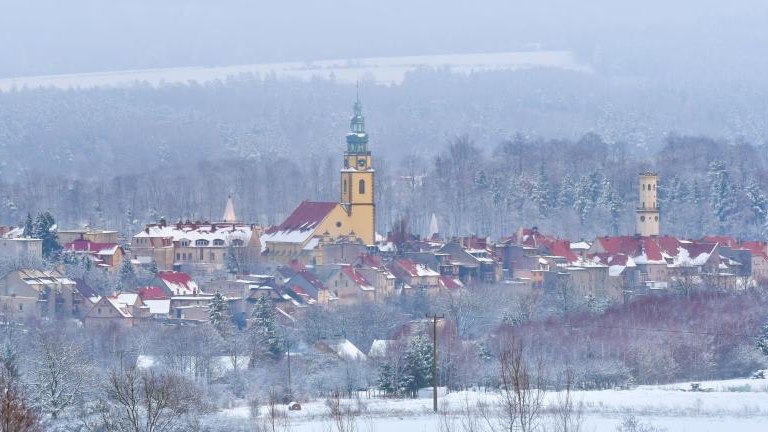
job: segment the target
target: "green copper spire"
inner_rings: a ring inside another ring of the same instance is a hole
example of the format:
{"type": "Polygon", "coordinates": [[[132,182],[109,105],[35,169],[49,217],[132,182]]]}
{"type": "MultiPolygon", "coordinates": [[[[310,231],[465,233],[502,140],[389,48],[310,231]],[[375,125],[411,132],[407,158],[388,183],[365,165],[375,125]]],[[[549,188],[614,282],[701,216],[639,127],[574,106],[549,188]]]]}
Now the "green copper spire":
{"type": "Polygon", "coordinates": [[[362,106],[359,95],[359,85],[358,83],[356,100],[353,106],[354,114],[350,122],[350,133],[348,133],[346,137],[347,143],[347,153],[367,153],[368,134],[365,131],[365,120],[362,114],[362,106]]]}

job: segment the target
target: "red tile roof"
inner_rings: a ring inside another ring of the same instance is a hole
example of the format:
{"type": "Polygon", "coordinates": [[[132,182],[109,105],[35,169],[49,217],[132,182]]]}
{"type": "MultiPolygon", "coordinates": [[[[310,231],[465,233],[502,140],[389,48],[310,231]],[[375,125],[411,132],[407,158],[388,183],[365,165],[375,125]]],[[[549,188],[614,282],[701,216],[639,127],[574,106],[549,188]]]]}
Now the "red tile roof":
{"type": "Polygon", "coordinates": [[[156,275],[164,281],[176,284],[183,284],[185,285],[192,281],[191,276],[186,273],[182,272],[172,271],[161,271],[156,275]]]}
{"type": "Polygon", "coordinates": [[[677,255],[677,246],[680,242],[672,237],[654,237],[628,236],[606,237],[596,239],[608,254],[617,254],[622,253],[632,257],[637,257],[645,254],[648,260],[653,261],[663,261],[662,250],[673,255],[677,255]],[[663,245],[661,248],[657,241],[663,245]]]}
{"type": "Polygon", "coordinates": [[[168,297],[165,293],[161,287],[153,286],[145,286],[147,287],[142,287],[138,289],[138,293],[142,300],[158,300],[167,299],[168,297]]]}
{"type": "Polygon", "coordinates": [[[733,248],[738,248],[738,242],[735,238],[727,236],[707,236],[702,239],[703,242],[712,243],[718,243],[724,246],[727,246],[733,248]]]}
{"type": "Polygon", "coordinates": [[[354,267],[348,266],[342,266],[341,269],[342,273],[343,273],[353,280],[357,285],[366,287],[370,287],[371,285],[362,274],[359,273],[354,267]]]}
{"type": "Polygon", "coordinates": [[[439,276],[439,282],[442,287],[447,289],[454,290],[460,289],[464,286],[461,282],[456,279],[452,277],[446,276],[439,276]]]}
{"type": "Polygon", "coordinates": [[[744,242],[741,244],[741,248],[748,250],[752,253],[753,256],[761,256],[768,259],[768,254],[766,254],[767,247],[765,242],[751,241],[749,242],[744,242]]]}
{"type": "Polygon", "coordinates": [[[293,231],[297,230],[304,231],[313,229],[339,204],[332,202],[321,202],[303,201],[280,225],[269,228],[266,232],[268,234],[280,231],[293,231]]]}
{"type": "Polygon", "coordinates": [[[90,252],[97,253],[101,251],[106,250],[113,249],[119,245],[115,243],[100,243],[92,242],[89,240],[79,239],[69,243],[64,244],[64,250],[70,251],[81,252],[90,252]]]}

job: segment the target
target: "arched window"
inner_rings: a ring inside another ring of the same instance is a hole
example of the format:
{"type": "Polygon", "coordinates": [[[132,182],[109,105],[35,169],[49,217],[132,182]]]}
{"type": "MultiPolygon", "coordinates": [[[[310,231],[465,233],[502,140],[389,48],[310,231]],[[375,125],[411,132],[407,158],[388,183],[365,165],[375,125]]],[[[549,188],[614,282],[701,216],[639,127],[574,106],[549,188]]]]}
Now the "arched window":
{"type": "Polygon", "coordinates": [[[645,191],[645,184],[642,184],[642,190],[645,191]]]}
{"type": "Polygon", "coordinates": [[[365,181],[361,179],[359,182],[359,194],[365,194],[365,181]]]}
{"type": "Polygon", "coordinates": [[[347,182],[345,178],[343,181],[343,193],[346,194],[347,192],[347,182]]]}

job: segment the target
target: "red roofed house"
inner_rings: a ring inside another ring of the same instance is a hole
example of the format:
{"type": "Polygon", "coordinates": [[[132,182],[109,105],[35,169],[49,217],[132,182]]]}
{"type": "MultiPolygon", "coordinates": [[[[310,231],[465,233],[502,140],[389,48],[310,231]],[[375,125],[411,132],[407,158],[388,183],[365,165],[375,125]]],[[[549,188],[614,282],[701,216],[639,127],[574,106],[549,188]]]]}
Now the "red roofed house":
{"type": "Polygon", "coordinates": [[[124,252],[121,246],[116,243],[98,243],[83,239],[79,239],[72,242],[64,244],[63,249],[64,253],[72,253],[76,255],[88,256],[93,262],[95,266],[107,269],[110,271],[116,271],[121,267],[124,256],[124,252]]]}
{"type": "Polygon", "coordinates": [[[359,270],[352,266],[347,264],[342,265],[326,266],[323,272],[323,283],[333,294],[339,303],[346,305],[353,304],[363,301],[374,301],[379,297],[375,287],[369,282],[359,270]]]}
{"type": "Polygon", "coordinates": [[[161,288],[167,297],[196,295],[200,294],[200,290],[197,284],[187,273],[172,271],[160,271],[151,282],[149,286],[161,288]]]}
{"type": "Polygon", "coordinates": [[[403,284],[411,288],[424,288],[426,289],[439,287],[439,279],[440,273],[421,263],[417,263],[410,259],[404,258],[393,261],[391,269],[393,274],[403,282],[403,284]]]}

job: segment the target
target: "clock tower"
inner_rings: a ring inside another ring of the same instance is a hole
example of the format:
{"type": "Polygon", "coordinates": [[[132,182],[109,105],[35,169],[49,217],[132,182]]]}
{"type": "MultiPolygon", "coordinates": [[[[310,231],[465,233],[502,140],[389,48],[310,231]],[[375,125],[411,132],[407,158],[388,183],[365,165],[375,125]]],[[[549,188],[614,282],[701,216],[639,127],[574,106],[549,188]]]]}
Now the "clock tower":
{"type": "Polygon", "coordinates": [[[368,136],[365,130],[365,120],[362,114],[359,92],[353,107],[354,114],[350,122],[350,131],[346,136],[347,147],[344,156],[344,163],[341,173],[341,197],[340,202],[349,216],[352,231],[367,245],[373,245],[375,241],[375,206],[374,173],[371,154],[368,148],[368,136]]]}

